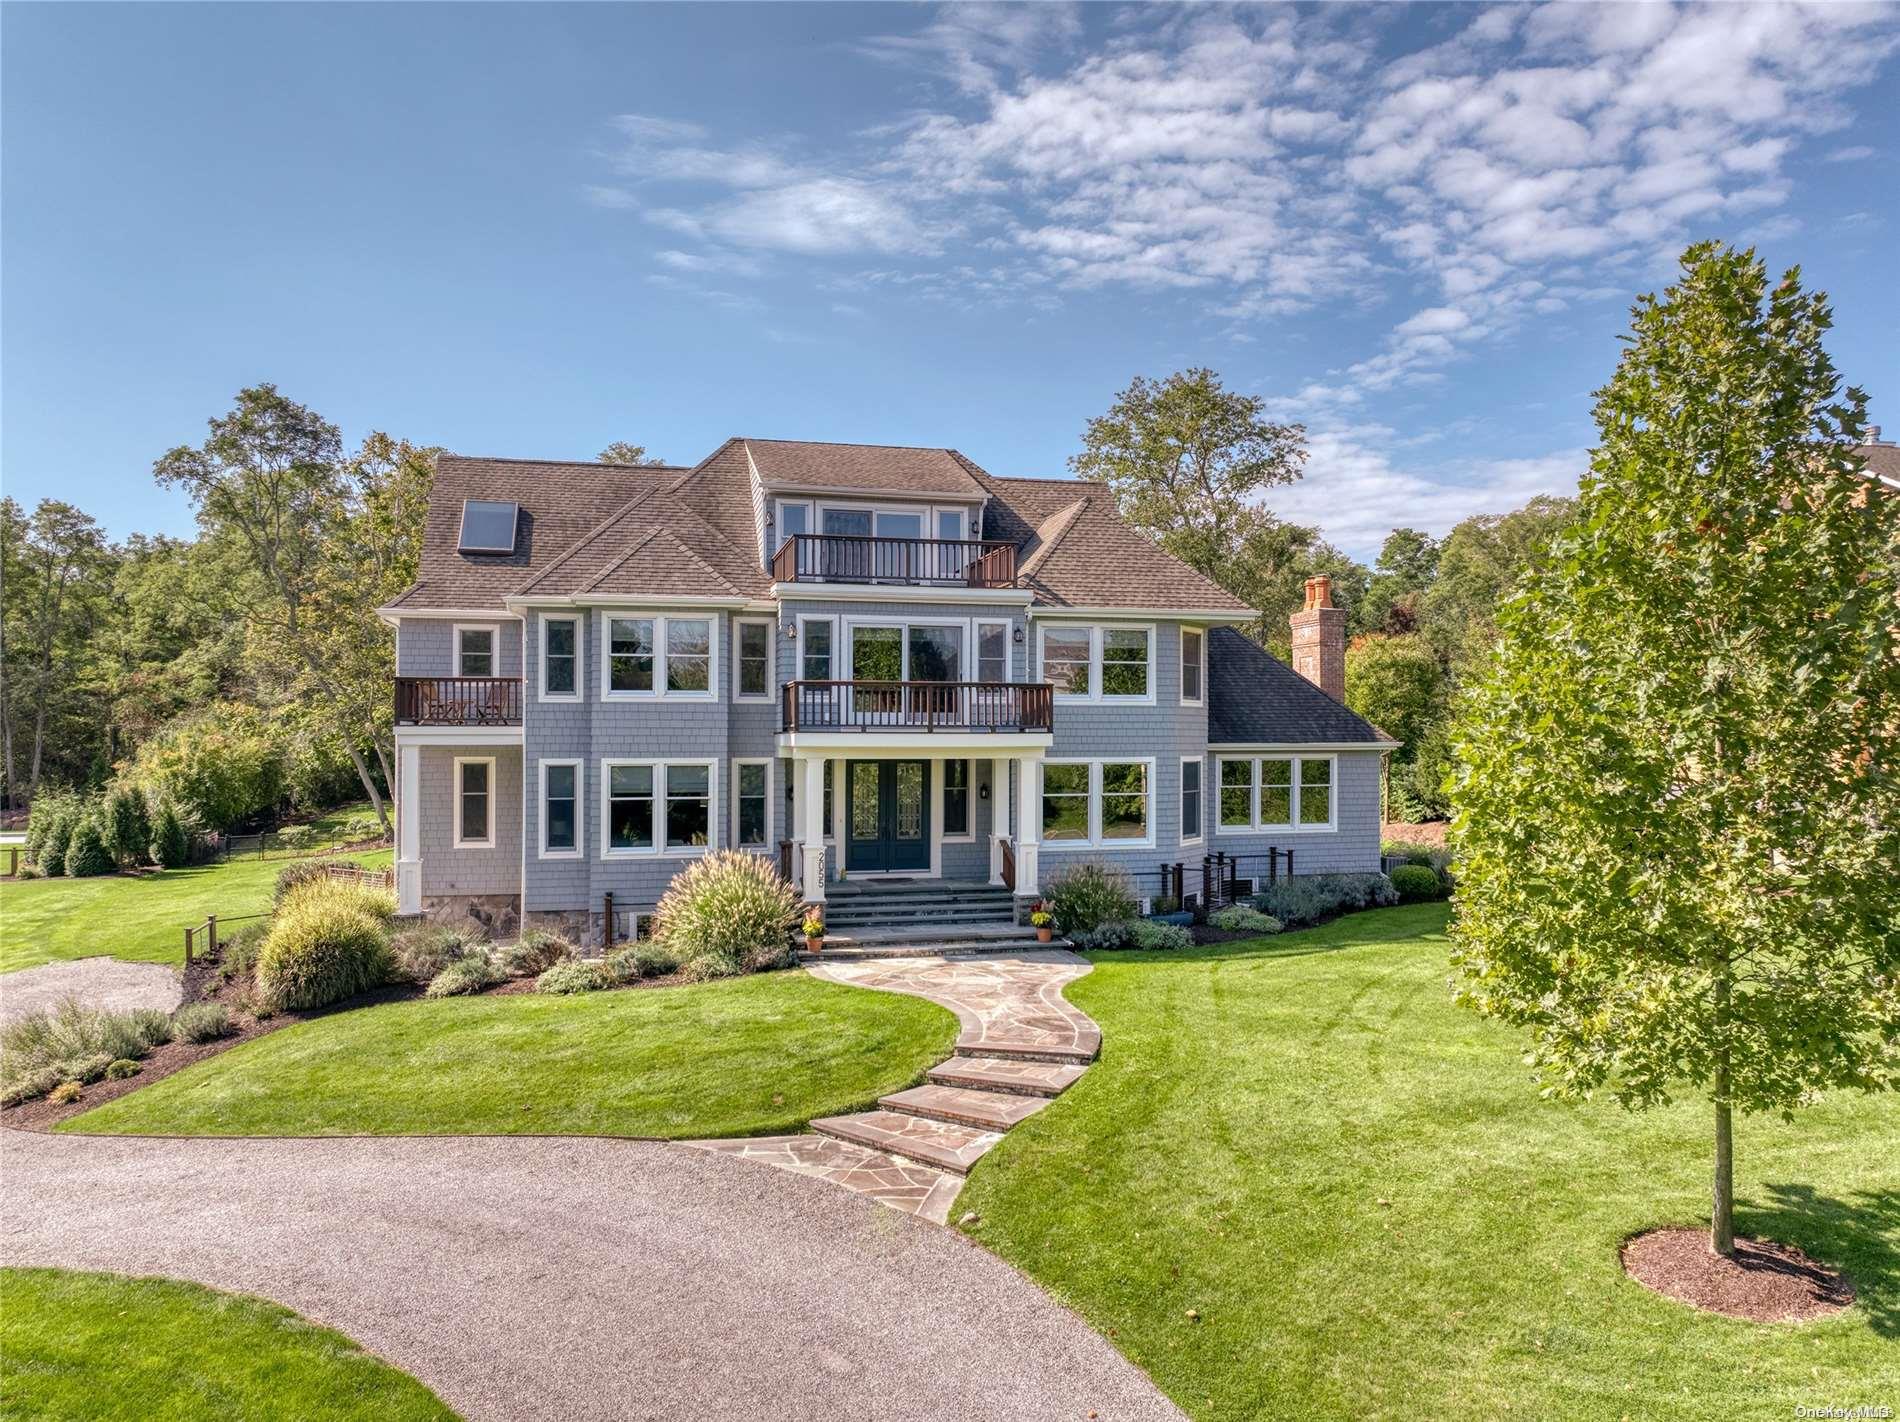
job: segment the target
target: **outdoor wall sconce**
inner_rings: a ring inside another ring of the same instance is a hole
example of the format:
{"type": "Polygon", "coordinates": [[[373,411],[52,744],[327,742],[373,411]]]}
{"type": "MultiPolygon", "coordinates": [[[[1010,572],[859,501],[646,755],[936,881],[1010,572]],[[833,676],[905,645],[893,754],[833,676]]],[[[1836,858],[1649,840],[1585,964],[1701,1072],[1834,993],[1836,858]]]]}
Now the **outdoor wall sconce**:
{"type": "Polygon", "coordinates": [[[1013,633],[1013,640],[1014,644],[1019,646],[1023,644],[1025,640],[1025,633],[1023,628],[1019,625],[1014,628],[1013,633]]]}
{"type": "Polygon", "coordinates": [[[986,782],[978,787],[978,797],[980,801],[987,801],[990,797],[990,785],[986,782]]]}
{"type": "Polygon", "coordinates": [[[783,635],[789,640],[796,640],[797,634],[797,626],[795,620],[788,620],[782,627],[783,635]]]}

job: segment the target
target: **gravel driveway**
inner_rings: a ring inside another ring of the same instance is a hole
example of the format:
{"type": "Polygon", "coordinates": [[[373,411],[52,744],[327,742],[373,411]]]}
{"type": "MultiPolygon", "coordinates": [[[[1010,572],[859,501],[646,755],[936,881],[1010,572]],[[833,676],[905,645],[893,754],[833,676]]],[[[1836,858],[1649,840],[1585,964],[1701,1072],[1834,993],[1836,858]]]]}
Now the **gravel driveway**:
{"type": "Polygon", "coordinates": [[[680,1146],[587,1139],[481,1138],[242,1141],[64,1137],[0,1131],[0,1261],[173,1276],[266,1296],[338,1330],[420,1378],[469,1419],[880,1419],[1037,1422],[1041,1419],[1179,1419],[1181,1414],[1114,1348],[1007,1265],[959,1236],[804,1176],[778,1173],[680,1146]]]}
{"type": "Polygon", "coordinates": [[[55,962],[0,975],[0,1023],[7,1023],[43,1008],[49,1008],[70,994],[90,1007],[117,1010],[151,1006],[168,1012],[179,1005],[182,995],[182,981],[178,970],[159,963],[126,962],[103,955],[68,961],[55,962]]]}

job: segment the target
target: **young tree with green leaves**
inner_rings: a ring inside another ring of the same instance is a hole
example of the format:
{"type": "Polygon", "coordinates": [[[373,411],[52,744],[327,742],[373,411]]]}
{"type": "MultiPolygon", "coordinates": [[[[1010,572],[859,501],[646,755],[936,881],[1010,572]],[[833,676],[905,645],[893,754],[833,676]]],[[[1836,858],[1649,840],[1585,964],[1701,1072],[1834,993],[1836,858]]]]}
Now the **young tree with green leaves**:
{"type": "Polygon", "coordinates": [[[1365,631],[1401,635],[1418,630],[1420,601],[1436,577],[1441,547],[1440,541],[1419,530],[1404,527],[1393,530],[1383,543],[1359,613],[1359,624],[1365,631]]]}
{"type": "Polygon", "coordinates": [[[1677,284],[1637,302],[1627,350],[1595,406],[1600,440],[1572,522],[1501,610],[1496,654],[1461,708],[1453,791],[1458,890],[1454,959],[1462,997],[1481,1011],[1529,1028],[1548,1092],[1568,1097],[1607,1087],[1626,1108],[1649,1108],[1693,1087],[1713,1099],[1712,1249],[1733,1252],[1733,1112],[1791,1111],[1828,1089],[1885,1090],[1900,1084],[1900,923],[1894,878],[1900,839],[1900,494],[1866,477],[1853,447],[1862,439],[1866,397],[1843,385],[1822,344],[1832,320],[1824,295],[1803,291],[1796,268],[1773,286],[1756,255],[1704,242],[1686,252],[1677,284]]]}
{"type": "Polygon", "coordinates": [[[662,465],[665,461],[656,457],[649,457],[645,446],[622,441],[613,441],[595,457],[599,463],[633,466],[662,465]]]}

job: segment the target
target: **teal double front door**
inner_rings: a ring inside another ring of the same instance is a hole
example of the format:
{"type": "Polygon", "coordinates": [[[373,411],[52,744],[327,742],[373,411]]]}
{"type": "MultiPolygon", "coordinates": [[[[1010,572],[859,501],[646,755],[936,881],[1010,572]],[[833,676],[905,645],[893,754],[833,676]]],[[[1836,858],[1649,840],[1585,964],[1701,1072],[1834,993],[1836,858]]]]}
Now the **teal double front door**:
{"type": "Polygon", "coordinates": [[[930,763],[924,760],[847,761],[846,843],[846,873],[927,873],[931,865],[930,820],[930,763]]]}

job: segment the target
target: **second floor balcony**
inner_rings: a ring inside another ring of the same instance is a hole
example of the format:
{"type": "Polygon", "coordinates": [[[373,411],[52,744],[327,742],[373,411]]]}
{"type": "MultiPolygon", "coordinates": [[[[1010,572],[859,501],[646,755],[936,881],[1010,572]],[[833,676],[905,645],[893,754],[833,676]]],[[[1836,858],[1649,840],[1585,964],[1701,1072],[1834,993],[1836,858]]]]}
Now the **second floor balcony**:
{"type": "Polygon", "coordinates": [[[1015,544],[1003,540],[931,539],[827,534],[797,534],[786,538],[773,557],[771,570],[774,583],[857,583],[984,588],[1013,588],[1017,572],[1015,544]]]}
{"type": "Polygon", "coordinates": [[[395,678],[395,722],[399,725],[422,726],[521,726],[523,713],[522,679],[515,677],[446,676],[442,677],[399,677],[395,678]]]}
{"type": "Polygon", "coordinates": [[[802,680],[785,683],[781,693],[781,731],[940,731],[1018,733],[1051,732],[1053,724],[1053,687],[1047,683],[904,681],[835,681],[802,680]]]}

